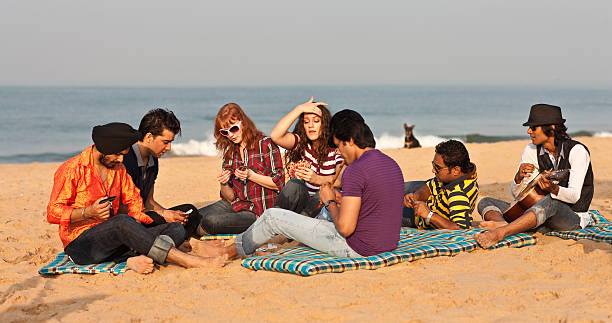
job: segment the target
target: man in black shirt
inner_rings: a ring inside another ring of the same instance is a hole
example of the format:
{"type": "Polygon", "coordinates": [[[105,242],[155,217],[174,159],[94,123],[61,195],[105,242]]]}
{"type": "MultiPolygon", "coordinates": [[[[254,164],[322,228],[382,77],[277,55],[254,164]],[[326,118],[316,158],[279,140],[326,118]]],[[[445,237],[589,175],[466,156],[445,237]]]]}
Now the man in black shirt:
{"type": "MultiPolygon", "coordinates": [[[[147,215],[155,221],[148,226],[153,226],[165,223],[178,222],[185,226],[186,236],[186,243],[191,236],[198,238],[205,233],[200,226],[201,216],[196,208],[190,204],[185,204],[166,209],[154,199],[154,189],[159,167],[158,159],[171,149],[171,145],[176,135],[181,133],[180,123],[172,111],[161,109],[154,109],[145,114],[140,123],[139,130],[141,136],[140,140],[132,145],[129,151],[124,157],[123,162],[134,183],[140,190],[140,194],[143,200],[147,215]]],[[[190,249],[189,244],[185,244],[184,248],[190,249]]]]}

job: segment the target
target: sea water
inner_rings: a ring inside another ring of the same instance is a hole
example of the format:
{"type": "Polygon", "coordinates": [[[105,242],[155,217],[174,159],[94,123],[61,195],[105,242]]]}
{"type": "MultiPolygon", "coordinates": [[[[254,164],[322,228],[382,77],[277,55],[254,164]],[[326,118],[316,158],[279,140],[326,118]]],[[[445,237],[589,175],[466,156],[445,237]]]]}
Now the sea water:
{"type": "Polygon", "coordinates": [[[536,103],[548,103],[561,106],[569,134],[612,137],[612,90],[605,89],[463,86],[294,86],[290,87],[216,87],[194,88],[56,87],[0,87],[0,126],[2,130],[0,163],[18,163],[64,161],[92,143],[91,130],[93,126],[110,122],[126,122],[137,128],[141,118],[148,110],[160,107],[172,110],[181,121],[182,135],[176,138],[169,156],[216,155],[213,134],[213,122],[219,108],[227,102],[237,102],[264,133],[269,133],[279,119],[296,106],[313,96],[318,100],[327,102],[332,113],[347,108],[354,109],[362,114],[374,133],[378,148],[398,148],[404,145],[404,123],[416,125],[414,133],[423,147],[433,146],[446,138],[456,138],[465,142],[491,142],[516,139],[528,139],[522,123],[527,120],[530,106],[536,103]]]}

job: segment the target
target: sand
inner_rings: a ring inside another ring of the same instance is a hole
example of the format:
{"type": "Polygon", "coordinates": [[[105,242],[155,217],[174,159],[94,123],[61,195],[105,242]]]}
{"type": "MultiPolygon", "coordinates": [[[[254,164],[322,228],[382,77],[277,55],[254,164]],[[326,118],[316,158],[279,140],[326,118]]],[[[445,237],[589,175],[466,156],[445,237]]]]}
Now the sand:
{"type": "MultiPolygon", "coordinates": [[[[139,275],[131,271],[119,276],[108,274],[43,277],[37,274],[38,269],[52,260],[62,249],[56,226],[46,223],[45,212],[52,184],[52,176],[59,163],[0,165],[0,278],[0,322],[40,321],[84,322],[89,321],[277,321],[372,321],[537,322],[612,322],[612,245],[585,240],[581,241],[566,240],[538,235],[538,245],[519,249],[479,250],[454,257],[441,257],[400,264],[372,271],[361,270],[337,274],[325,274],[308,277],[244,269],[237,259],[223,268],[187,270],[173,265],[162,267],[149,275],[139,275]]],[[[167,207],[187,202],[202,206],[218,199],[218,188],[214,178],[220,167],[220,159],[215,157],[165,158],[160,160],[160,171],[156,187],[156,199],[167,207]]],[[[486,144],[467,144],[468,149],[478,168],[481,196],[509,199],[509,185],[526,140],[486,144]]],[[[598,209],[609,219],[612,215],[612,138],[578,138],[590,148],[595,176],[595,195],[591,208],[598,209]]],[[[404,173],[405,180],[420,180],[432,177],[430,162],[433,156],[433,148],[416,149],[392,149],[384,151],[397,160],[404,173]]]]}

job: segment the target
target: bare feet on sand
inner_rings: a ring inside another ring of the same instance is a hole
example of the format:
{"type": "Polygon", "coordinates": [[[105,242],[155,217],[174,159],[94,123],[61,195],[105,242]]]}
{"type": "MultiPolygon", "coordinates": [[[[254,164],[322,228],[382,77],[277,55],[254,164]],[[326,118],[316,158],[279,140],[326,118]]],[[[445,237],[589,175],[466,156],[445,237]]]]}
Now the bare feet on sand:
{"type": "Polygon", "coordinates": [[[491,247],[496,244],[504,238],[502,233],[497,230],[492,230],[494,231],[487,231],[474,235],[474,237],[477,242],[483,249],[487,249],[491,247]]]}
{"type": "Polygon", "coordinates": [[[192,249],[193,253],[201,257],[214,257],[223,255],[224,253],[223,251],[226,243],[222,240],[214,240],[206,241],[194,240],[192,245],[192,249]]]}
{"type": "Polygon", "coordinates": [[[192,251],[192,247],[189,240],[187,240],[177,248],[179,250],[183,252],[188,253],[192,251]]]}
{"type": "Polygon", "coordinates": [[[481,221],[478,226],[478,227],[482,229],[493,230],[500,227],[508,224],[507,222],[503,221],[481,221]]]}
{"type": "Polygon", "coordinates": [[[131,257],[127,259],[127,267],[131,269],[140,274],[148,274],[154,271],[154,264],[152,259],[143,255],[138,255],[140,256],[131,257]]]}
{"type": "Polygon", "coordinates": [[[209,257],[205,258],[187,254],[191,258],[185,263],[187,268],[216,268],[225,266],[227,261],[228,257],[225,255],[214,257],[209,257]]]}

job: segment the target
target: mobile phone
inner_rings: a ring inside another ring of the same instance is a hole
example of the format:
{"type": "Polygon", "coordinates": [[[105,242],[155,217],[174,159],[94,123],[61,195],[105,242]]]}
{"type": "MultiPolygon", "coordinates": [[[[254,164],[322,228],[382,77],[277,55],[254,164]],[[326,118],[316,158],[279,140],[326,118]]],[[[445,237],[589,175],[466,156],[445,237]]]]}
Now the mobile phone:
{"type": "Polygon", "coordinates": [[[99,204],[102,204],[106,202],[113,202],[116,198],[116,196],[111,196],[109,197],[108,197],[100,201],[99,204]]]}
{"type": "Polygon", "coordinates": [[[191,209],[185,212],[182,213],[186,215],[187,215],[192,213],[193,209],[191,209]]]}

